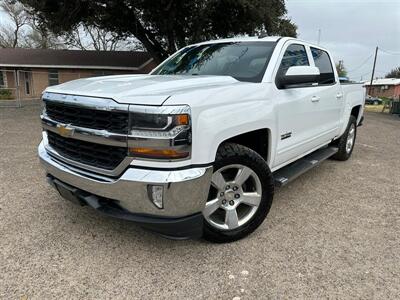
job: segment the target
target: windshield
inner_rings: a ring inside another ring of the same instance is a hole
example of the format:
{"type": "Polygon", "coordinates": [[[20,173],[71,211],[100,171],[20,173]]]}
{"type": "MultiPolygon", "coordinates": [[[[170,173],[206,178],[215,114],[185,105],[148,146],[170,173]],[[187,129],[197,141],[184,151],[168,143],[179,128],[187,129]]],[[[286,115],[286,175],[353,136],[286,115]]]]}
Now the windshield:
{"type": "Polygon", "coordinates": [[[183,49],[169,59],[153,71],[151,75],[210,75],[231,76],[240,81],[259,82],[261,81],[272,53],[275,46],[275,42],[230,42],[228,43],[218,43],[190,46],[183,49]]]}

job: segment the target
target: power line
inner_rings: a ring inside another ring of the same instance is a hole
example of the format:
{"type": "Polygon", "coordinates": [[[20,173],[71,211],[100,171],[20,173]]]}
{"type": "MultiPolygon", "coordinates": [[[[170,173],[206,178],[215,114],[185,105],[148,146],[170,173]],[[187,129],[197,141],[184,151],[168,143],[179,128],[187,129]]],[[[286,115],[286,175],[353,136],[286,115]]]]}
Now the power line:
{"type": "Polygon", "coordinates": [[[400,55],[400,52],[391,51],[389,50],[385,50],[380,48],[378,49],[385,53],[391,55],[400,55]]]}
{"type": "Polygon", "coordinates": [[[372,58],[374,54],[371,54],[362,64],[357,67],[353,69],[348,71],[349,72],[355,72],[353,71],[357,70],[363,66],[372,58]]]}

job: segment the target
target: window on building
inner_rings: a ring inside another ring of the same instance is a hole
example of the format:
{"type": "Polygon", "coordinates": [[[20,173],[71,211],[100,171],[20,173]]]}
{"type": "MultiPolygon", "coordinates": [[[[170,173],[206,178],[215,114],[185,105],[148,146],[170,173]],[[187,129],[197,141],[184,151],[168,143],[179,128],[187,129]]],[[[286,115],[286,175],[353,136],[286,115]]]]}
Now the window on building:
{"type": "Polygon", "coordinates": [[[49,82],[49,86],[58,85],[59,83],[59,75],[58,70],[49,70],[48,76],[49,82]]]}
{"type": "Polygon", "coordinates": [[[0,72],[0,88],[2,88],[6,87],[6,83],[5,72],[1,71],[0,72]]]}
{"type": "Polygon", "coordinates": [[[285,73],[289,67],[296,66],[309,66],[309,63],[305,47],[303,45],[295,44],[291,44],[286,50],[282,59],[282,61],[280,67],[280,72],[285,73]]]}
{"type": "Polygon", "coordinates": [[[335,83],[335,78],[332,64],[329,56],[327,52],[320,49],[315,48],[311,47],[311,50],[312,54],[315,64],[315,66],[319,68],[320,72],[320,75],[318,83],[321,84],[331,84],[335,83]]]}

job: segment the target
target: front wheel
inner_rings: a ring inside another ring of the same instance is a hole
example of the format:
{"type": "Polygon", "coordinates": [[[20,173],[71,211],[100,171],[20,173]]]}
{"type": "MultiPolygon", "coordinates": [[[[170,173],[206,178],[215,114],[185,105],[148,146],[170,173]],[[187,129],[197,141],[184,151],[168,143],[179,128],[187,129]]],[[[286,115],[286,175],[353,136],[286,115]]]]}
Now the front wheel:
{"type": "Polygon", "coordinates": [[[272,174],[266,162],[262,157],[252,150],[246,147],[236,144],[226,143],[219,148],[214,166],[214,172],[212,177],[208,200],[203,211],[204,221],[204,238],[213,242],[230,242],[243,238],[252,232],[263,222],[269,211],[272,203],[274,187],[272,174]]]}

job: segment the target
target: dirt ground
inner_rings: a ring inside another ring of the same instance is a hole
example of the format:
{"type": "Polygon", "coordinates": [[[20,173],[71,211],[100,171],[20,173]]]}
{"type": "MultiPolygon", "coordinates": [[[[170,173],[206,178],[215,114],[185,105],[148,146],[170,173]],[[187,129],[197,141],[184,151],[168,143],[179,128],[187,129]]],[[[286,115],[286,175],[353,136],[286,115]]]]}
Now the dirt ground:
{"type": "Polygon", "coordinates": [[[104,299],[256,299],[306,298],[311,299],[329,298],[400,299],[400,117],[368,112],[363,127],[359,128],[357,143],[351,159],[346,162],[327,161],[277,192],[268,218],[256,232],[246,239],[230,244],[211,244],[201,240],[171,241],[145,231],[130,223],[105,217],[88,208],[81,208],[63,200],[46,182],[36,154],[36,148],[40,140],[39,106],[31,106],[20,109],[0,109],[0,299],[104,299]]]}

